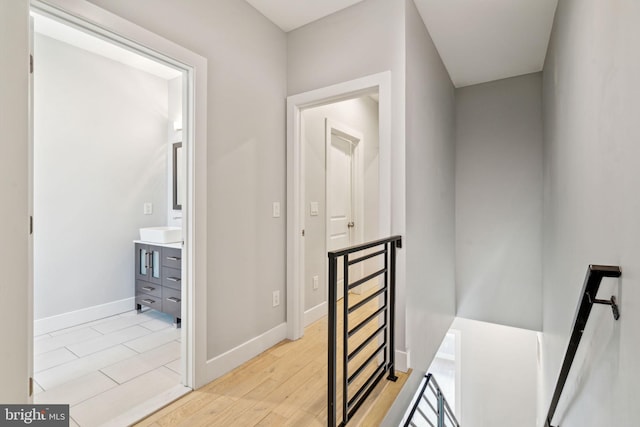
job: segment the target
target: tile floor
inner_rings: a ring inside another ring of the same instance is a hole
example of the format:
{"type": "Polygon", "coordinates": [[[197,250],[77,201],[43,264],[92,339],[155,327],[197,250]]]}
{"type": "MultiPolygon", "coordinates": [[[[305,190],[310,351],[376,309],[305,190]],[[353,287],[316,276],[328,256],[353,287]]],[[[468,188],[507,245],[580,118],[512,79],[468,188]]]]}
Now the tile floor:
{"type": "Polygon", "coordinates": [[[139,314],[134,311],[38,336],[34,340],[35,403],[53,404],[57,403],[70,404],[71,426],[92,427],[126,422],[126,414],[135,412],[145,405],[158,400],[158,396],[169,398],[187,391],[180,383],[180,345],[182,329],[173,328],[172,318],[151,309],[139,314]]]}

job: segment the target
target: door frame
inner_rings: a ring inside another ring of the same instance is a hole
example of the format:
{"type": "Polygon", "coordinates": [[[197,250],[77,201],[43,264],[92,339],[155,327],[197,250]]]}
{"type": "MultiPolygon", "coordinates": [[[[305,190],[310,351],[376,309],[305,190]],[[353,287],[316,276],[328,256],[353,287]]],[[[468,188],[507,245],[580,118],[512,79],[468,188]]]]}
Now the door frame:
{"type": "Polygon", "coordinates": [[[287,265],[287,338],[294,340],[302,337],[304,333],[304,292],[305,270],[304,266],[305,256],[304,247],[305,209],[303,205],[305,200],[304,185],[305,174],[304,167],[304,146],[302,142],[302,110],[351,99],[378,91],[379,97],[379,228],[381,236],[389,234],[391,227],[391,71],[386,71],[326,87],[290,96],[287,99],[287,265]]]}
{"type": "MultiPolygon", "coordinates": [[[[207,189],[206,163],[207,139],[207,59],[137,25],[84,0],[30,0],[30,9],[62,21],[69,25],[90,33],[142,55],[182,71],[183,75],[183,119],[183,146],[186,150],[184,160],[187,179],[182,228],[185,239],[183,243],[183,298],[187,313],[182,320],[185,331],[181,345],[182,361],[182,383],[189,388],[197,388],[207,383],[206,366],[206,331],[207,315],[206,311],[207,271],[206,267],[207,189]]],[[[29,311],[33,311],[33,282],[29,281],[29,311]]],[[[28,340],[33,341],[33,328],[30,328],[28,340]]],[[[30,348],[28,358],[33,359],[33,349],[30,348]]],[[[29,271],[33,271],[33,264],[30,260],[29,271]]],[[[34,375],[31,367],[30,376],[34,375]]]]}
{"type": "MultiPolygon", "coordinates": [[[[363,148],[364,138],[363,134],[334,119],[325,118],[325,156],[326,162],[325,185],[325,244],[324,248],[326,253],[330,245],[330,204],[329,200],[330,180],[330,174],[332,169],[330,152],[332,143],[332,135],[336,135],[348,141],[352,144],[353,150],[351,156],[352,168],[351,172],[352,176],[351,187],[351,219],[356,225],[355,230],[350,230],[350,241],[362,242],[364,230],[363,223],[364,225],[364,177],[363,156],[362,152],[363,148]]],[[[328,301],[328,287],[325,285],[325,301],[328,301]]],[[[325,258],[325,271],[328,271],[328,258],[325,258]]],[[[363,266],[361,263],[358,267],[361,272],[363,266]]],[[[341,295],[340,288],[337,295],[341,295]]],[[[358,280],[357,276],[354,280],[358,280]]]]}

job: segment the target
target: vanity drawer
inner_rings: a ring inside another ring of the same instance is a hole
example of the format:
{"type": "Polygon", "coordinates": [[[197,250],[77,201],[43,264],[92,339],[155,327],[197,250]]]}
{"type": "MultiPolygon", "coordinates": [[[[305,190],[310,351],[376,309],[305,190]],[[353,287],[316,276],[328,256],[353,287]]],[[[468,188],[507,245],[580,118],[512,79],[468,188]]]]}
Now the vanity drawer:
{"type": "Polygon", "coordinates": [[[181,291],[164,287],[163,286],[162,293],[162,311],[173,316],[173,317],[180,318],[181,316],[181,291]]]}
{"type": "Polygon", "coordinates": [[[175,289],[179,291],[181,288],[181,270],[167,267],[163,267],[162,272],[162,284],[163,286],[175,289]]]}
{"type": "Polygon", "coordinates": [[[161,294],[161,286],[152,283],[136,280],[136,296],[143,294],[155,297],[159,299],[162,295],[161,294]]]}
{"type": "Polygon", "coordinates": [[[162,264],[164,267],[168,267],[177,269],[181,269],[181,249],[170,248],[164,247],[162,252],[162,264]]]}
{"type": "Polygon", "coordinates": [[[156,297],[144,294],[135,296],[135,303],[138,305],[143,305],[157,310],[161,310],[162,306],[162,300],[160,297],[156,297]]]}

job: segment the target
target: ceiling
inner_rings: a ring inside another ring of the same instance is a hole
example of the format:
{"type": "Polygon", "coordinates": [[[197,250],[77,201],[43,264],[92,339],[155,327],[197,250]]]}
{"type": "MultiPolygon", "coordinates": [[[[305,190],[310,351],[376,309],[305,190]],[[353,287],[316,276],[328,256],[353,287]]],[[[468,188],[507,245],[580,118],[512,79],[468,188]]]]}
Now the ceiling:
{"type": "MultiPolygon", "coordinates": [[[[414,0],[455,86],[460,87],[536,72],[542,69],[558,0],[414,0]]],[[[363,0],[245,0],[286,32],[358,3],[363,0]]]]}

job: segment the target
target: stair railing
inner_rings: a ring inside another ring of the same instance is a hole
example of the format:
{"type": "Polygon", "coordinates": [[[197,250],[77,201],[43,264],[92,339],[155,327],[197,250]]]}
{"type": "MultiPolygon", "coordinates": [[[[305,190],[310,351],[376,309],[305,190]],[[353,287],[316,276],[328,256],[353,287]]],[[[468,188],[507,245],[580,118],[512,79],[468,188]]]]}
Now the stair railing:
{"type": "Polygon", "coordinates": [[[568,346],[556,385],[547,416],[545,420],[544,427],[551,427],[551,423],[568,376],[585,328],[592,308],[594,304],[601,304],[611,306],[613,316],[616,321],[620,316],[619,310],[615,296],[607,300],[596,299],[601,282],[604,277],[614,277],[616,278],[621,276],[621,270],[619,266],[589,265],[581,293],[582,297],[577,309],[568,346]]]}
{"type": "Polygon", "coordinates": [[[403,423],[403,427],[419,427],[423,426],[440,427],[460,427],[460,425],[433,375],[428,373],[425,378],[405,422],[403,423]]]}
{"type": "Polygon", "coordinates": [[[328,322],[328,426],[333,427],[346,425],[386,373],[388,380],[396,381],[395,370],[394,345],[396,270],[396,250],[401,247],[402,241],[400,235],[378,240],[339,250],[328,252],[329,263],[328,322]],[[350,267],[361,264],[368,260],[377,261],[382,267],[376,271],[352,282],[348,279],[350,267]],[[349,291],[375,279],[379,281],[378,287],[367,296],[355,303],[351,304],[349,291]],[[342,368],[340,381],[341,393],[341,418],[338,424],[337,387],[338,378],[337,352],[339,342],[342,346],[341,362],[342,368]],[[343,298],[342,303],[342,322],[338,338],[338,275],[339,261],[341,261],[343,298]],[[349,317],[364,312],[366,317],[352,325],[349,317]],[[370,329],[376,329],[364,339],[359,333],[357,342],[353,337],[360,332],[366,332],[368,324],[370,329]],[[370,308],[374,301],[378,302],[370,315],[365,306],[370,308]],[[364,373],[372,372],[369,376],[364,373]]]}

